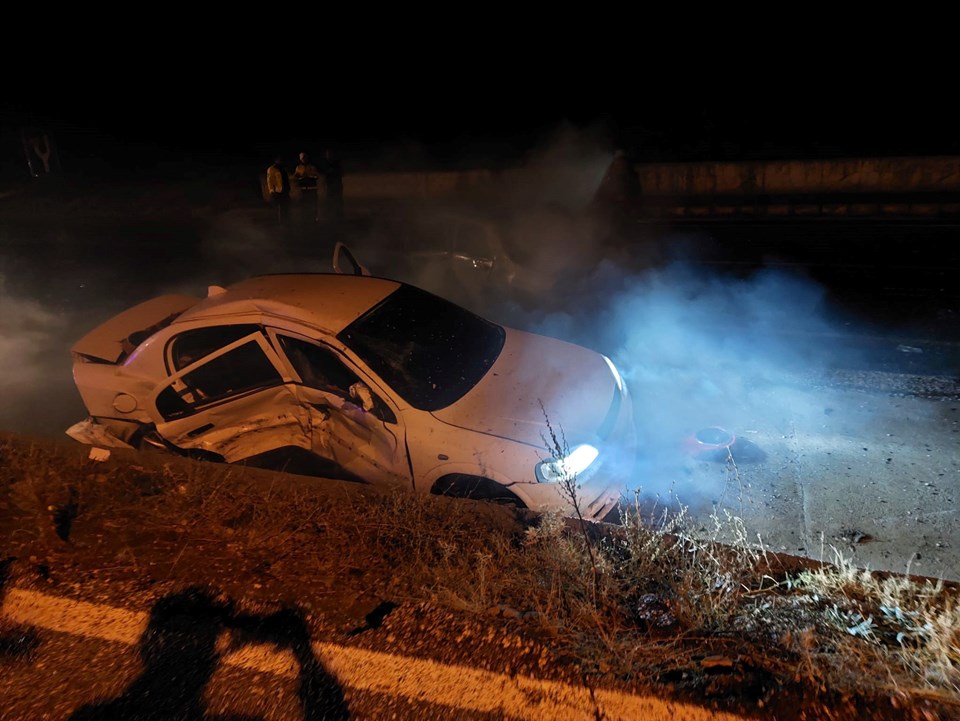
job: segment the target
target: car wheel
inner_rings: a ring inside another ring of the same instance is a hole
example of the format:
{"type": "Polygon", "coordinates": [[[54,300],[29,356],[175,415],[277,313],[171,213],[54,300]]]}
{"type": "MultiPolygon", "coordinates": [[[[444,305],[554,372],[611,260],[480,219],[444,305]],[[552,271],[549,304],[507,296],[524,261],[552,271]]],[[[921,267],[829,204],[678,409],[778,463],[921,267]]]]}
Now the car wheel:
{"type": "Polygon", "coordinates": [[[489,501],[518,508],[526,508],[525,504],[511,491],[495,481],[486,478],[461,474],[452,474],[439,478],[431,490],[432,494],[489,501]]]}

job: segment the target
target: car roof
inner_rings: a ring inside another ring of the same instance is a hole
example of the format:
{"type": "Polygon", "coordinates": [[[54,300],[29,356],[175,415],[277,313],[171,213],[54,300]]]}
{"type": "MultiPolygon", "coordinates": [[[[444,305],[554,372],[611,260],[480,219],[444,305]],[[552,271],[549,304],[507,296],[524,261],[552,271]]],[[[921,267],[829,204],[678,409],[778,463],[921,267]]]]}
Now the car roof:
{"type": "Polygon", "coordinates": [[[402,285],[400,282],[376,277],[330,273],[290,273],[256,276],[222,288],[213,288],[207,297],[180,315],[173,324],[255,312],[296,318],[336,334],[402,285]]]}

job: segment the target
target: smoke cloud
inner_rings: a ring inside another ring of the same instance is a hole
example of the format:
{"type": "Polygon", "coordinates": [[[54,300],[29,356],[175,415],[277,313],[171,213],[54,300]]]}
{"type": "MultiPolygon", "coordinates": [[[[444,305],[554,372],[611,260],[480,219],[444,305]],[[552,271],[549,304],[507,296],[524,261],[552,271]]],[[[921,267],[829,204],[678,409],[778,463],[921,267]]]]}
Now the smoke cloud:
{"type": "MultiPolygon", "coordinates": [[[[823,288],[800,273],[767,268],[724,274],[697,257],[697,240],[680,229],[656,236],[640,225],[628,235],[611,233],[602,216],[591,213],[590,201],[613,154],[600,136],[563,131],[531,157],[508,194],[452,211],[448,205],[438,203],[417,207],[409,227],[442,226],[474,229],[484,240],[475,253],[495,258],[493,272],[481,272],[444,257],[437,263],[407,264],[390,244],[394,238],[384,227],[357,241],[375,269],[431,290],[502,324],[566,340],[600,351],[614,360],[625,379],[635,405],[640,452],[633,488],[647,495],[676,498],[691,506],[715,504],[727,493],[728,477],[721,471],[708,476],[693,473],[688,441],[700,430],[718,426],[735,435],[736,461],[742,466],[761,463],[766,457],[760,440],[789,426],[790,418],[822,413],[822,399],[805,387],[806,380],[841,359],[833,338],[852,329],[841,326],[823,288]]],[[[718,468],[729,456],[717,454],[718,468]]]]}
{"type": "Polygon", "coordinates": [[[8,290],[4,274],[0,274],[0,366],[4,370],[0,374],[0,428],[36,432],[45,431],[51,417],[57,416],[53,409],[65,405],[65,398],[78,396],[73,388],[69,359],[53,351],[61,346],[70,328],[67,318],[52,311],[37,301],[8,290]]]}
{"type": "MultiPolygon", "coordinates": [[[[800,405],[818,402],[798,388],[797,375],[833,362],[829,337],[836,329],[822,289],[805,277],[766,269],[739,278],[705,270],[691,251],[696,246],[679,231],[655,237],[639,226],[627,235],[614,233],[604,217],[591,211],[591,201],[614,152],[601,130],[560,127],[494,192],[455,201],[410,203],[369,220],[346,236],[334,236],[321,228],[298,225],[279,233],[267,207],[196,211],[205,221],[194,237],[158,244],[148,267],[118,258],[83,255],[56,278],[60,295],[46,299],[40,291],[48,268],[34,269],[34,279],[21,278],[15,293],[0,286],[4,311],[0,316],[0,360],[6,370],[0,389],[8,399],[0,417],[3,427],[56,435],[85,414],[70,377],[69,347],[85,332],[127,306],[161,293],[205,294],[207,285],[225,285],[248,276],[273,272],[330,271],[334,241],[345,238],[365,265],[380,274],[411,282],[500,323],[577,343],[607,354],[618,365],[634,399],[641,453],[636,485],[651,493],[681,492],[715,500],[723,488],[689,484],[689,460],[682,445],[696,430],[720,425],[744,439],[750,430],[782,426],[785,406],[800,413],[800,405]]],[[[135,245],[138,231],[133,222],[109,241],[119,246],[135,245]]],[[[59,245],[83,247],[88,240],[65,228],[59,245]]],[[[763,456],[743,454],[743,463],[763,456]]]]}

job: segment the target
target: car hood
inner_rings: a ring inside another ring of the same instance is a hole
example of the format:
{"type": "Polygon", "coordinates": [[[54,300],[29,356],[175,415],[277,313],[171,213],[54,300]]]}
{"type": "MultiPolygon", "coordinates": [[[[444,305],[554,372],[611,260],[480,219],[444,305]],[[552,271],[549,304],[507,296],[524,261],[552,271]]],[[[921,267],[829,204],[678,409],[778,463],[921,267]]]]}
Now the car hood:
{"type": "Polygon", "coordinates": [[[561,443],[572,444],[595,440],[608,418],[617,390],[616,380],[607,362],[601,354],[583,347],[555,339],[508,328],[503,349],[488,373],[463,397],[451,406],[432,412],[436,418],[451,425],[548,449],[552,448],[547,420],[561,443]]]}

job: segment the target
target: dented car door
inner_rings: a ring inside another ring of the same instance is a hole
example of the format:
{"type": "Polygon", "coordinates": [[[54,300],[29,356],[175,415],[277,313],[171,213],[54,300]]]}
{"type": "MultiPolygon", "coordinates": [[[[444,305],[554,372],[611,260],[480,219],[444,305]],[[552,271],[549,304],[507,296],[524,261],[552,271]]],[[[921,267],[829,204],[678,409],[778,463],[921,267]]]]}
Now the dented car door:
{"type": "Polygon", "coordinates": [[[412,486],[413,480],[406,447],[404,427],[397,413],[382,396],[371,388],[336,350],[325,344],[296,334],[271,330],[270,335],[277,348],[289,363],[289,370],[296,382],[295,393],[303,410],[313,452],[322,457],[330,459],[351,474],[373,483],[412,486]]]}
{"type": "Polygon", "coordinates": [[[220,456],[230,464],[284,446],[308,447],[302,410],[290,378],[284,376],[279,358],[261,331],[256,331],[206,355],[177,371],[153,394],[150,405],[157,432],[170,443],[184,450],[202,450],[220,456]]]}

